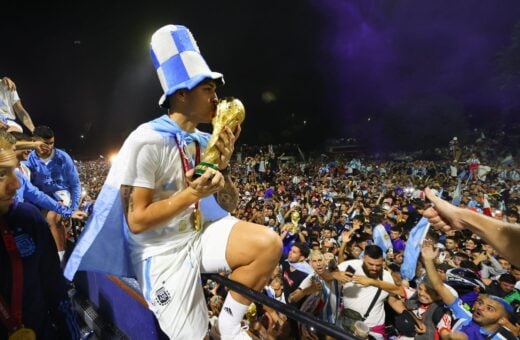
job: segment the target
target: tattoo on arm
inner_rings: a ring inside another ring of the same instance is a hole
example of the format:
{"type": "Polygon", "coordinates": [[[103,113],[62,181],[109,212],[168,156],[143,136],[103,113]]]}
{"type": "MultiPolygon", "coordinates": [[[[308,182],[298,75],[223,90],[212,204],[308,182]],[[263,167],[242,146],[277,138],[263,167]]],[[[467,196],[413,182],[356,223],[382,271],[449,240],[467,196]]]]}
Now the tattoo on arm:
{"type": "Polygon", "coordinates": [[[122,185],[120,189],[121,197],[122,198],[124,213],[127,217],[129,212],[133,212],[133,200],[132,195],[134,188],[133,186],[123,185],[122,185]]]}
{"type": "Polygon", "coordinates": [[[225,210],[229,212],[233,212],[237,208],[239,200],[239,196],[238,191],[229,175],[225,175],[225,183],[224,188],[217,193],[217,201],[220,206],[225,210]]]}

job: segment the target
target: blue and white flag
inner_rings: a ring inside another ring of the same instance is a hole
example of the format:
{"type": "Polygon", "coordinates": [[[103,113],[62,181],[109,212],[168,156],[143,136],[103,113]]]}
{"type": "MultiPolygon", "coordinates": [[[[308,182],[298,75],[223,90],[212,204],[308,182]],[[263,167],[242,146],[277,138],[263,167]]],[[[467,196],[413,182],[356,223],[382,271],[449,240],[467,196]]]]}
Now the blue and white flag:
{"type": "Polygon", "coordinates": [[[451,203],[456,206],[459,206],[461,202],[462,197],[462,193],[461,188],[462,178],[459,177],[457,186],[456,186],[455,190],[452,195],[453,196],[452,201],[451,203]]]}
{"type": "Polygon", "coordinates": [[[391,240],[385,228],[382,224],[378,224],[373,230],[373,239],[375,244],[381,248],[386,259],[386,254],[388,250],[388,249],[393,248],[391,240]]]}
{"type": "Polygon", "coordinates": [[[306,262],[305,261],[299,262],[290,262],[287,258],[286,261],[287,262],[293,267],[297,270],[302,272],[308,275],[314,272],[314,271],[310,265],[306,262]]]}
{"type": "MultiPolygon", "coordinates": [[[[101,191],[95,203],[93,211],[67,263],[64,274],[67,279],[72,280],[77,270],[102,272],[119,276],[133,277],[134,275],[129,255],[128,243],[129,231],[124,214],[120,190],[122,178],[128,167],[127,148],[124,143],[116,160],[112,166],[101,191]]],[[[153,130],[168,138],[179,135],[188,144],[194,141],[200,142],[201,148],[205,148],[209,139],[209,134],[197,130],[193,133],[186,133],[173,121],[168,116],[164,115],[148,123],[153,130]]],[[[218,205],[212,194],[200,201],[200,208],[205,221],[213,221],[229,214],[218,205]]]]}
{"type": "Polygon", "coordinates": [[[415,277],[417,261],[421,251],[421,246],[423,241],[427,234],[430,225],[427,218],[422,217],[417,224],[411,231],[408,239],[406,245],[404,252],[404,260],[400,270],[402,278],[406,280],[411,280],[415,277]]]}

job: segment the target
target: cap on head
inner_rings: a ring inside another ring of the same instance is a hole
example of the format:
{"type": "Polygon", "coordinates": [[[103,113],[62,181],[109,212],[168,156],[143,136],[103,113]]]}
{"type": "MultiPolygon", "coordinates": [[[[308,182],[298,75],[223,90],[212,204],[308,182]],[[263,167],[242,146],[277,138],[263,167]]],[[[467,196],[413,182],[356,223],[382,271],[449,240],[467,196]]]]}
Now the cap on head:
{"type": "Polygon", "coordinates": [[[164,93],[159,100],[159,106],[169,108],[167,97],[180,89],[186,89],[190,90],[206,79],[212,79],[224,84],[224,79],[221,73],[211,71],[201,54],[196,42],[188,28],[180,25],[166,25],[157,30],[152,36],[151,41],[151,57],[159,78],[164,93]]]}

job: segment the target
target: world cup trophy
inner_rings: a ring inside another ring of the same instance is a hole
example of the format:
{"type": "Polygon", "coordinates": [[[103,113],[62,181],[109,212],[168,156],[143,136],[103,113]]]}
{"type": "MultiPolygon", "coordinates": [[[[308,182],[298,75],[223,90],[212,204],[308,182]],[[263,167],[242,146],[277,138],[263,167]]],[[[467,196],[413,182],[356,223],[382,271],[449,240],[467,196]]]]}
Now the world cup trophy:
{"type": "Polygon", "coordinates": [[[212,121],[213,131],[205,150],[203,159],[195,168],[195,176],[200,176],[209,168],[216,170],[218,170],[218,164],[221,154],[216,145],[220,132],[227,126],[234,132],[238,125],[242,123],[245,117],[245,108],[240,100],[232,97],[228,97],[220,100],[217,106],[217,112],[212,121]]]}

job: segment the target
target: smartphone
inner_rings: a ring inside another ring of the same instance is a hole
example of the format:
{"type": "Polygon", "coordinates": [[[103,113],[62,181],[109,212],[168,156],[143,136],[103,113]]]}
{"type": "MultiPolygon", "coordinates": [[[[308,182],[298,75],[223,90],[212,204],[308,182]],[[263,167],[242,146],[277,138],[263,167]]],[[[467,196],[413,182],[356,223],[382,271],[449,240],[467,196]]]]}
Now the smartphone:
{"type": "Polygon", "coordinates": [[[356,271],[350,264],[346,269],[345,271],[348,273],[352,274],[353,275],[354,275],[356,271]]]}

